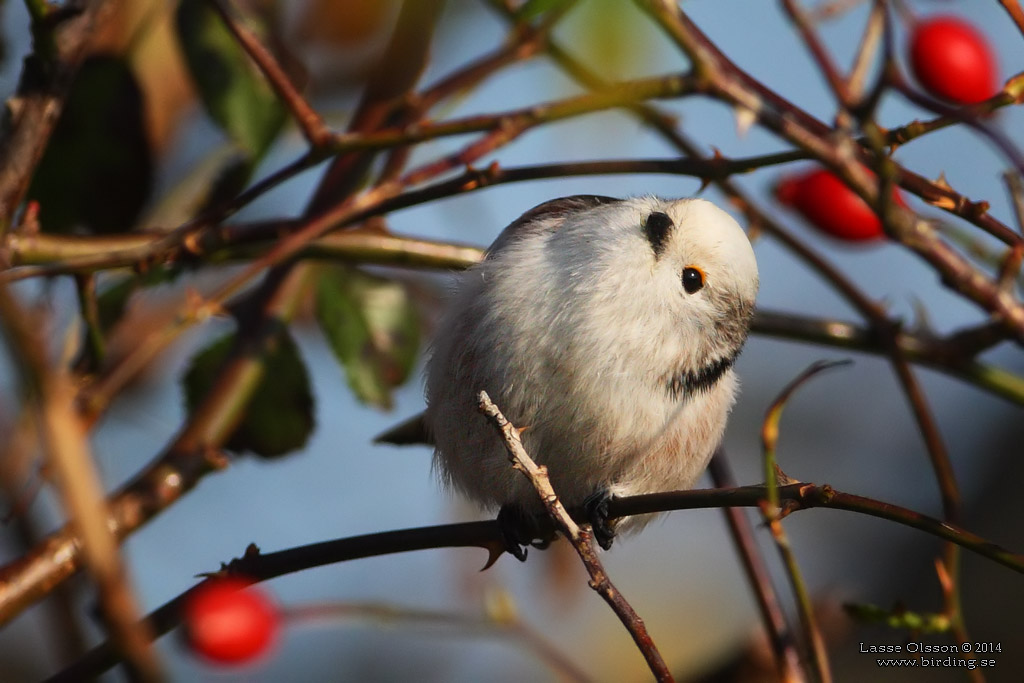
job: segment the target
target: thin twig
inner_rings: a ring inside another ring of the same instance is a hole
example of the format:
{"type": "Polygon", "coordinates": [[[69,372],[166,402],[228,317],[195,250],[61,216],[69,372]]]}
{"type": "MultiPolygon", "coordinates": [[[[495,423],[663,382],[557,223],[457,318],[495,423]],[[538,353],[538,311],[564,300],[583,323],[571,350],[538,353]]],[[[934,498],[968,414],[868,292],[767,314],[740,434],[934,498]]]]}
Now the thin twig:
{"type": "MultiPolygon", "coordinates": [[[[911,409],[925,445],[931,466],[937,481],[942,503],[943,516],[946,521],[959,522],[961,513],[961,497],[955,473],[946,446],[924,392],[896,336],[896,324],[886,328],[880,323],[875,323],[887,347],[891,363],[902,390],[911,409]]],[[[960,548],[948,541],[943,547],[942,575],[949,580],[940,582],[945,614],[949,619],[954,637],[961,646],[969,642],[961,608],[960,589],[960,548]]],[[[874,152],[883,161],[878,165],[882,177],[879,212],[883,215],[891,215],[893,211],[892,183],[894,176],[893,165],[885,157],[885,152],[876,135],[870,133],[874,127],[873,122],[863,120],[862,124],[874,152]]],[[[893,55],[895,51],[890,30],[887,42],[885,73],[891,75],[899,71],[893,55]]],[[[971,675],[977,681],[983,678],[979,672],[971,675]]],[[[1012,147],[1007,147],[1007,154],[1011,155],[1012,147]]],[[[948,111],[938,112],[949,115],[948,111]]]]}
{"type": "MultiPolygon", "coordinates": [[[[938,370],[1018,404],[1024,404],[1024,378],[1005,370],[976,361],[962,351],[958,338],[962,333],[956,332],[946,337],[936,337],[923,333],[914,333],[901,328],[894,331],[896,342],[908,360],[938,370]]],[[[757,309],[752,325],[752,332],[760,334],[876,354],[888,354],[891,350],[878,336],[874,329],[835,319],[818,318],[762,309],[757,309]]]]}
{"type": "Polygon", "coordinates": [[[226,26],[263,74],[270,85],[294,117],[309,145],[315,149],[325,148],[329,145],[332,135],[331,131],[319,114],[313,109],[295,86],[275,57],[246,26],[234,16],[234,10],[225,6],[230,0],[209,0],[211,5],[220,16],[226,26]]]}
{"type": "Polygon", "coordinates": [[[870,11],[866,27],[861,39],[848,80],[848,92],[853,101],[860,104],[864,99],[868,73],[883,35],[886,18],[886,12],[885,5],[880,2],[874,2],[870,11]]]}
{"type": "MultiPolygon", "coordinates": [[[[724,507],[723,511],[752,589],[775,657],[780,679],[789,683],[803,683],[806,679],[800,661],[800,654],[794,642],[786,614],[781,606],[769,571],[760,553],[751,523],[743,509],[735,507],[724,507]]],[[[733,488],[736,484],[724,450],[720,447],[709,464],[709,472],[716,488],[733,488]]]]}
{"type": "Polygon", "coordinates": [[[335,151],[342,152],[390,148],[445,137],[502,130],[524,130],[543,124],[618,107],[627,107],[641,101],[655,99],[676,98],[698,92],[699,84],[689,74],[673,73],[660,76],[623,82],[603,91],[575,96],[494,114],[473,115],[435,123],[417,123],[401,128],[383,129],[365,133],[344,133],[335,135],[335,151]]]}
{"type": "Polygon", "coordinates": [[[801,621],[809,650],[811,663],[817,679],[823,683],[831,683],[832,678],[827,649],[815,615],[813,603],[787,535],[781,521],[783,512],[779,504],[778,485],[789,480],[777,465],[776,448],[782,411],[795,391],[820,372],[848,363],[848,361],[814,363],[788,384],[768,408],[761,429],[766,488],[766,496],[759,507],[780,553],[791,587],[796,598],[801,621]]]}
{"type": "MultiPolygon", "coordinates": [[[[423,119],[435,105],[459,93],[480,85],[487,79],[510,65],[530,59],[538,53],[554,27],[573,6],[576,0],[569,0],[546,14],[538,26],[519,24],[514,26],[504,44],[491,52],[485,54],[442,78],[419,93],[409,92],[406,97],[407,102],[397,116],[399,126],[410,126],[423,119]]],[[[377,182],[395,180],[401,175],[410,157],[412,149],[409,145],[391,149],[377,182]]]]}
{"type": "Polygon", "coordinates": [[[1010,16],[1017,27],[1024,36],[1024,11],[1017,0],[999,0],[1000,4],[1010,16]]]}
{"type": "Polygon", "coordinates": [[[74,403],[76,392],[71,378],[63,368],[52,368],[46,344],[40,335],[40,323],[17,303],[6,287],[0,287],[0,317],[21,362],[30,393],[38,402],[40,431],[56,486],[61,496],[69,522],[80,534],[82,562],[97,585],[102,616],[114,640],[137,680],[158,681],[163,679],[160,665],[150,645],[152,637],[144,625],[139,626],[139,610],[116,539],[107,524],[104,490],[91,453],[86,429],[76,411],[74,403]]]}
{"type": "Polygon", "coordinates": [[[1015,220],[1019,231],[1024,235],[1024,181],[1022,181],[1020,174],[1012,171],[1007,171],[1004,175],[1004,179],[1008,188],[1015,220]]]}
{"type": "MultiPolygon", "coordinates": [[[[444,2],[419,2],[415,0],[403,0],[386,49],[367,76],[362,95],[343,135],[350,138],[375,133],[392,125],[396,111],[407,103],[428,63],[430,51],[439,17],[444,7],[444,2]]],[[[330,210],[340,203],[349,201],[362,186],[365,178],[369,176],[376,149],[347,149],[343,146],[334,148],[342,152],[332,160],[303,212],[304,217],[312,217],[330,210]]]]}
{"type": "MultiPolygon", "coordinates": [[[[222,225],[199,236],[188,237],[179,248],[169,247],[168,235],[153,234],[95,235],[9,234],[4,249],[13,267],[0,271],[0,282],[9,282],[35,277],[150,265],[156,262],[172,263],[185,256],[225,256],[225,250],[277,240],[302,228],[303,221],[290,220],[257,224],[245,223],[222,225]]],[[[696,158],[599,160],[510,167],[490,166],[485,169],[468,168],[457,177],[396,195],[383,194],[358,211],[347,211],[335,219],[332,228],[345,227],[373,217],[445,197],[503,184],[569,176],[651,173],[692,176],[706,180],[722,178],[804,158],[802,154],[780,153],[743,158],[696,158]]],[[[423,166],[403,182],[438,173],[470,157],[463,151],[457,160],[442,159],[444,169],[423,166]]],[[[485,153],[477,146],[475,154],[485,153]]]]}
{"type": "MultiPolygon", "coordinates": [[[[255,296],[266,303],[253,327],[239,333],[237,346],[229,361],[219,373],[210,392],[193,412],[190,419],[153,463],[107,500],[107,526],[118,539],[123,539],[175,502],[206,475],[225,466],[224,456],[218,449],[232,434],[262,376],[264,356],[296,309],[309,271],[304,265],[269,276],[255,296]]],[[[0,569],[0,624],[7,621],[81,568],[83,560],[80,531],[69,523],[16,561],[0,569]]]]}
{"type": "Polygon", "coordinates": [[[439,626],[455,631],[461,636],[470,638],[489,637],[508,638],[530,651],[563,680],[581,683],[592,680],[589,676],[539,632],[532,628],[520,618],[512,606],[504,610],[488,610],[485,616],[470,615],[448,611],[429,610],[378,603],[355,603],[351,602],[329,603],[319,603],[298,607],[289,607],[283,611],[283,617],[291,624],[313,620],[325,620],[332,625],[343,619],[348,620],[356,619],[377,621],[388,627],[424,625],[428,626],[432,635],[437,635],[439,626]]]}
{"type": "Polygon", "coordinates": [[[546,467],[537,465],[530,457],[523,446],[518,429],[508,421],[483,390],[477,394],[479,409],[502,435],[512,466],[527,476],[556,526],[567,538],[579,556],[590,576],[590,585],[609,605],[629,632],[658,681],[674,681],[671,673],[650,636],[642,619],[611,582],[597,556],[591,530],[583,531],[572,518],[561,503],[549,480],[546,467]]]}
{"type": "Polygon", "coordinates": [[[827,1],[819,3],[811,10],[811,20],[816,23],[834,18],[852,10],[863,4],[869,0],[827,0],[827,1]]]}
{"type": "Polygon", "coordinates": [[[33,21],[33,31],[43,30],[59,54],[54,55],[36,54],[27,59],[18,94],[6,101],[6,121],[0,136],[0,237],[8,230],[29,186],[35,168],[42,156],[49,138],[58,120],[75,74],[87,54],[92,38],[114,15],[113,8],[116,2],[104,0],[91,0],[84,3],[84,11],[54,27],[40,28],[41,21],[33,21]],[[59,40],[51,33],[59,29],[59,40]]]}
{"type": "Polygon", "coordinates": [[[797,0],[782,0],[782,5],[787,15],[798,31],[805,45],[810,52],[833,92],[840,107],[844,110],[848,110],[851,105],[851,97],[848,81],[841,73],[817,34],[811,18],[797,0]]]}
{"type": "MultiPolygon", "coordinates": [[[[821,160],[872,206],[879,205],[879,184],[861,164],[856,152],[858,144],[847,136],[836,137],[837,133],[768,89],[733,64],[704,36],[675,3],[668,0],[637,0],[690,58],[709,94],[728,103],[754,112],[763,125],[821,160]]],[[[996,315],[1019,342],[1024,343],[1024,303],[979,271],[964,257],[941,240],[929,224],[891,201],[883,216],[883,222],[895,237],[942,276],[944,283],[985,310],[996,315]]]]}

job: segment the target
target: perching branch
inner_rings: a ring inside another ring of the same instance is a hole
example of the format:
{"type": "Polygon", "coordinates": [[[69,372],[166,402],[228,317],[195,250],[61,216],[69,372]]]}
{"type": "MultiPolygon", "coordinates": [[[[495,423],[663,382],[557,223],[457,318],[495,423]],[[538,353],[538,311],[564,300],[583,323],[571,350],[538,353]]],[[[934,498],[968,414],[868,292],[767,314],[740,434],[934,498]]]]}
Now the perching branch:
{"type": "MultiPolygon", "coordinates": [[[[223,569],[227,574],[254,581],[261,581],[308,569],[356,559],[435,548],[478,547],[490,554],[505,549],[505,541],[496,519],[484,521],[390,531],[321,542],[269,553],[262,553],[252,546],[243,557],[231,561],[223,569]]],[[[902,507],[836,490],[829,486],[802,482],[780,486],[775,490],[786,514],[819,507],[850,511],[901,524],[952,542],[1024,575],[1024,554],[1011,552],[966,530],[902,507]]],[[[763,485],[718,489],[699,489],[613,498],[609,503],[610,519],[678,510],[732,507],[758,507],[766,500],[767,490],[763,485]]],[[[101,673],[117,664],[116,652],[108,643],[91,650],[82,660],[50,680],[75,681],[101,673]]],[[[182,606],[196,586],[151,613],[147,618],[153,633],[163,635],[180,623],[182,606]]]]}
{"type": "Polygon", "coordinates": [[[613,584],[605,571],[594,546],[592,531],[581,529],[561,503],[548,478],[546,467],[537,465],[525,450],[518,429],[508,421],[483,390],[478,395],[479,409],[502,436],[513,467],[523,473],[531,482],[555,526],[568,540],[582,561],[590,577],[590,585],[610,606],[633,638],[657,680],[670,682],[674,680],[660,653],[647,631],[644,622],[613,584]]]}

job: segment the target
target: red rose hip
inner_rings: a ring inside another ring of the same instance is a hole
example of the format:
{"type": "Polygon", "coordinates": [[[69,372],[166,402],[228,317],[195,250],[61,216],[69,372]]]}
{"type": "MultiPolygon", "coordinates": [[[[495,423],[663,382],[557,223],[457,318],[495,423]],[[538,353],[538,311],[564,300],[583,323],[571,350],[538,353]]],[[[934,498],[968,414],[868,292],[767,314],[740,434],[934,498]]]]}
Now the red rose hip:
{"type": "MultiPolygon", "coordinates": [[[[792,207],[817,229],[833,237],[852,242],[861,242],[878,240],[884,237],[881,221],[864,200],[851,190],[834,174],[824,169],[816,169],[801,174],[784,178],[775,189],[776,196],[782,204],[792,207]]],[[[894,190],[894,200],[901,205],[905,205],[900,195],[894,190]]]]}
{"type": "Polygon", "coordinates": [[[184,621],[186,637],[191,648],[209,661],[220,664],[241,664],[252,660],[265,653],[276,639],[279,629],[279,617],[276,608],[263,592],[247,586],[245,581],[230,578],[209,581],[189,597],[184,607],[184,621]]]}
{"type": "Polygon", "coordinates": [[[910,38],[910,60],[912,69],[917,79],[925,89],[934,95],[956,103],[971,104],[986,100],[998,92],[998,70],[995,58],[984,36],[964,20],[950,16],[937,16],[920,21],[913,27],[910,38]]]}

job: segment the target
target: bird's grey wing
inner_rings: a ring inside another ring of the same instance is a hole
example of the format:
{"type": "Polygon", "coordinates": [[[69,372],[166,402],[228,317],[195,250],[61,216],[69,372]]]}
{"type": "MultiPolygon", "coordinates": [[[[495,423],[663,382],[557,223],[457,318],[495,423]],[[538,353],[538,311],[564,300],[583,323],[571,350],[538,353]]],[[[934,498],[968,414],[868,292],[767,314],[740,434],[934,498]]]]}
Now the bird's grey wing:
{"type": "Polygon", "coordinates": [[[509,245],[525,236],[538,233],[557,230],[568,215],[585,211],[601,205],[620,202],[622,199],[599,195],[573,195],[547,201],[527,211],[505,228],[488,249],[484,259],[488,259],[509,245]]]}
{"type": "MultiPolygon", "coordinates": [[[[574,195],[547,201],[527,211],[505,228],[499,235],[487,251],[485,258],[490,258],[509,245],[526,236],[541,232],[557,230],[567,216],[583,212],[601,205],[610,204],[622,201],[621,199],[598,195],[574,195]]],[[[433,446],[433,441],[426,427],[425,414],[421,413],[389,429],[375,438],[373,442],[400,445],[427,444],[433,446]]]]}

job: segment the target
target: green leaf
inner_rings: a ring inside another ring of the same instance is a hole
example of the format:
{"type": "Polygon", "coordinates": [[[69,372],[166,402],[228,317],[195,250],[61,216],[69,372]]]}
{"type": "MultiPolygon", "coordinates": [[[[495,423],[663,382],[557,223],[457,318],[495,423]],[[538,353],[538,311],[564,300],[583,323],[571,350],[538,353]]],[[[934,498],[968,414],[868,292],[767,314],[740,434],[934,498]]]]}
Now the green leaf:
{"type": "MultiPolygon", "coordinates": [[[[226,449],[236,452],[250,452],[260,457],[269,458],[280,456],[303,447],[314,428],[313,403],[308,373],[293,339],[287,330],[282,330],[263,360],[263,375],[244,411],[240,424],[225,444],[226,449]]],[[[191,414],[211,390],[220,370],[235,349],[235,334],[230,334],[218,340],[195,356],[183,380],[188,410],[191,414]]]]}
{"type": "MultiPolygon", "coordinates": [[[[254,159],[262,157],[283,126],[287,111],[261,73],[206,0],[181,0],[177,12],[177,25],[178,35],[190,72],[208,113],[217,124],[254,159]]],[[[266,33],[265,26],[254,26],[257,34],[266,33]]]]}
{"type": "Polygon", "coordinates": [[[400,283],[371,275],[355,269],[343,267],[330,267],[320,271],[316,299],[316,316],[332,350],[344,369],[350,386],[360,401],[382,408],[390,408],[392,404],[392,390],[406,381],[416,361],[420,336],[420,327],[416,311],[404,286],[400,283]]]}
{"type": "Polygon", "coordinates": [[[79,70],[58,123],[33,178],[26,198],[39,202],[39,219],[46,232],[67,232],[75,228],[83,228],[96,233],[122,232],[132,228],[149,195],[152,186],[153,166],[144,120],[144,97],[133,73],[125,60],[119,57],[99,55],[88,58],[79,70]]]}

